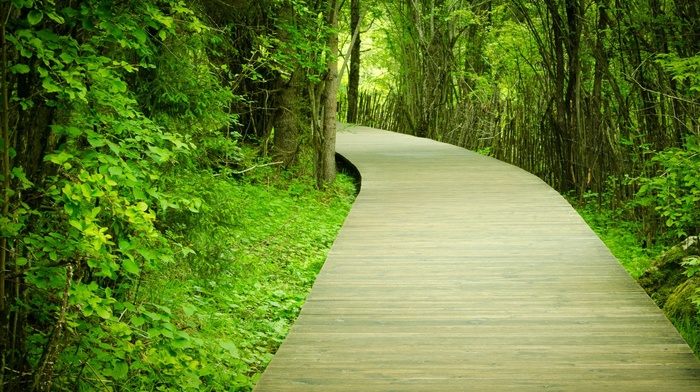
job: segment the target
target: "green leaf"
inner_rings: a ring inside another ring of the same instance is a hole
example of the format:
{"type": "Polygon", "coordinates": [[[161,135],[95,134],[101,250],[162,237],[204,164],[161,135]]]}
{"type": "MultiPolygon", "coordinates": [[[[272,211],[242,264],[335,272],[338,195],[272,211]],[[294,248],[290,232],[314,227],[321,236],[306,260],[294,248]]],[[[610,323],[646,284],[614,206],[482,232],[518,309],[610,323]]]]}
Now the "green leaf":
{"type": "Polygon", "coordinates": [[[50,77],[47,77],[43,79],[42,83],[42,87],[49,93],[58,92],[62,90],[58,85],[56,85],[50,77]]]}
{"type": "Polygon", "coordinates": [[[169,307],[161,305],[154,304],[154,306],[165,313],[165,314],[170,315],[172,314],[172,310],[169,307]]]}
{"type": "Polygon", "coordinates": [[[116,361],[115,361],[113,366],[112,375],[115,379],[121,379],[125,378],[128,374],[129,369],[128,364],[124,361],[118,360],[116,361]]]}
{"type": "Polygon", "coordinates": [[[27,17],[30,24],[31,25],[36,25],[40,23],[43,18],[43,12],[39,10],[33,10],[29,12],[28,17],[27,17]]]}
{"type": "Polygon", "coordinates": [[[54,11],[49,11],[48,13],[47,11],[47,16],[54,21],[60,24],[61,24],[65,23],[65,19],[54,11]]]}
{"type": "Polygon", "coordinates": [[[189,340],[181,339],[174,339],[170,344],[171,347],[178,349],[185,349],[193,347],[189,340]]]}
{"type": "Polygon", "coordinates": [[[123,171],[121,167],[115,166],[110,166],[108,169],[109,172],[111,176],[118,176],[123,174],[123,171]]]}
{"type": "Polygon", "coordinates": [[[138,264],[133,260],[129,258],[127,258],[122,261],[122,267],[128,272],[132,274],[138,275],[140,271],[138,264]]]}
{"type": "Polygon", "coordinates": [[[26,7],[28,8],[33,6],[33,0],[12,0],[12,5],[20,9],[24,7],[26,7]]]}
{"type": "Polygon", "coordinates": [[[644,195],[647,192],[648,186],[649,185],[646,184],[642,185],[637,193],[638,196],[644,195]]]}
{"type": "Polygon", "coordinates": [[[110,150],[116,154],[120,154],[121,152],[121,147],[118,145],[109,141],[107,141],[107,145],[109,146],[110,150]]]}
{"type": "Polygon", "coordinates": [[[142,189],[138,188],[133,188],[132,192],[133,192],[134,197],[139,200],[145,200],[147,199],[147,195],[146,194],[142,189]]]}
{"type": "Polygon", "coordinates": [[[147,33],[143,30],[141,29],[137,29],[133,31],[134,38],[135,37],[139,43],[143,44],[147,41],[148,37],[147,33]]]}
{"type": "Polygon", "coordinates": [[[138,317],[132,317],[131,322],[137,328],[143,325],[146,321],[144,318],[140,317],[136,316],[138,317]]]}
{"type": "Polygon", "coordinates": [[[197,311],[197,307],[193,305],[189,304],[187,305],[183,305],[182,308],[183,311],[187,317],[190,317],[197,311]]]}
{"type": "Polygon", "coordinates": [[[239,358],[240,356],[238,352],[238,350],[236,346],[232,341],[228,340],[224,340],[219,343],[220,346],[224,349],[228,351],[230,355],[234,358],[239,358]]]}
{"type": "Polygon", "coordinates": [[[83,315],[87,317],[91,316],[93,314],[94,310],[91,305],[86,305],[83,309],[83,315]]]}
{"type": "Polygon", "coordinates": [[[106,142],[104,138],[88,138],[88,142],[91,146],[96,148],[101,147],[106,145],[106,142]]]}
{"type": "Polygon", "coordinates": [[[109,308],[100,306],[96,306],[95,309],[95,311],[98,315],[99,316],[104,319],[108,319],[111,317],[111,313],[109,308]]]}
{"type": "Polygon", "coordinates": [[[157,337],[161,335],[162,333],[162,331],[160,329],[156,328],[150,328],[147,332],[150,338],[152,339],[157,337]]]}
{"type": "Polygon", "coordinates": [[[119,250],[123,251],[121,252],[126,252],[130,250],[131,250],[131,242],[123,238],[120,238],[118,242],[119,244],[119,250]]]}
{"type": "Polygon", "coordinates": [[[59,56],[64,63],[70,63],[76,60],[75,59],[75,58],[69,54],[64,52],[65,53],[61,53],[60,56],[59,56]]]}
{"type": "Polygon", "coordinates": [[[82,19],[82,23],[83,29],[85,29],[87,31],[91,31],[95,30],[95,26],[91,19],[89,18],[84,18],[82,19]]]}
{"type": "Polygon", "coordinates": [[[112,93],[121,93],[126,92],[127,86],[123,81],[116,79],[112,79],[111,82],[112,86],[108,90],[112,93]]]}
{"type": "Polygon", "coordinates": [[[24,64],[17,64],[13,66],[9,69],[14,73],[19,74],[26,74],[30,72],[30,68],[28,65],[24,64]]]}

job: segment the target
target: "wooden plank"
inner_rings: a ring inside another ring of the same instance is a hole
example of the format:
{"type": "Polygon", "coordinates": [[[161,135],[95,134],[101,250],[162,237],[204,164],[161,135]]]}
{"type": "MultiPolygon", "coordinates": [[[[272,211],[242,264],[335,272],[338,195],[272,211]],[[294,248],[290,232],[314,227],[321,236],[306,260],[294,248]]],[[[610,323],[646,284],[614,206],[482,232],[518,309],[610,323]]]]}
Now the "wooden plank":
{"type": "Polygon", "coordinates": [[[292,330],[257,385],[255,391],[526,391],[540,389],[567,391],[700,391],[700,363],[667,319],[563,198],[536,177],[510,165],[453,146],[364,127],[352,127],[338,134],[338,151],[357,166],[363,177],[362,189],[292,330]]]}

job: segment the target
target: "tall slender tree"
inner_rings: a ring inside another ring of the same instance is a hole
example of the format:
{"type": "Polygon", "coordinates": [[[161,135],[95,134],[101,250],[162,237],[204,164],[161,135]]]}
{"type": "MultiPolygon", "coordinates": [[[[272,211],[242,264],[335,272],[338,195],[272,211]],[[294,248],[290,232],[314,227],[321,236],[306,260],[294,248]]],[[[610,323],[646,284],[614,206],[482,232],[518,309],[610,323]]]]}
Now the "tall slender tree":
{"type": "Polygon", "coordinates": [[[351,0],[350,7],[351,18],[350,31],[352,39],[351,43],[352,45],[350,63],[350,69],[348,77],[348,92],[347,98],[348,102],[347,117],[346,119],[348,123],[354,123],[357,121],[358,99],[359,90],[361,55],[361,36],[360,32],[361,26],[361,7],[360,0],[351,0]]]}
{"type": "Polygon", "coordinates": [[[317,187],[322,189],[334,183],[336,174],[335,151],[337,120],[337,79],[338,37],[337,33],[338,23],[338,0],[328,0],[327,6],[326,23],[330,30],[327,36],[327,44],[328,52],[326,56],[326,64],[327,68],[321,100],[322,112],[322,123],[321,128],[317,135],[317,142],[315,154],[315,168],[317,187]]]}

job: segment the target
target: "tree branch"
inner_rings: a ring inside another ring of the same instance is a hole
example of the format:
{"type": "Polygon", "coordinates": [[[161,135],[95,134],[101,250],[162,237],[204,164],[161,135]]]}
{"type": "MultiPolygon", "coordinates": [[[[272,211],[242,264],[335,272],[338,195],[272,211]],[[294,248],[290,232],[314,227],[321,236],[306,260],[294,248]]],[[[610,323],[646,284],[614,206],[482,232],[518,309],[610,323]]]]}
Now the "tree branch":
{"type": "MultiPolygon", "coordinates": [[[[274,162],[266,164],[256,165],[241,171],[232,172],[232,174],[236,174],[236,175],[245,173],[253,170],[257,168],[259,168],[277,165],[283,164],[285,162],[279,161],[278,162],[274,162]]],[[[217,176],[220,174],[216,174],[213,176],[217,176]]]]}

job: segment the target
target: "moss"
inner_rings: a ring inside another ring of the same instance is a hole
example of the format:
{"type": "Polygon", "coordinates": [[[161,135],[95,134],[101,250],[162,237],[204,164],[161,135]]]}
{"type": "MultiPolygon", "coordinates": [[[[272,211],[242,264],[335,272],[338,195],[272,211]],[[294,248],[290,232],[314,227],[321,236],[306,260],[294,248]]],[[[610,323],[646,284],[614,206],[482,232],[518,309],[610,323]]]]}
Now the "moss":
{"type": "MultiPolygon", "coordinates": [[[[697,236],[695,237],[690,237],[681,243],[675,246],[653,262],[651,267],[640,276],[637,281],[640,285],[657,304],[660,308],[664,308],[669,298],[679,287],[685,283],[688,279],[684,272],[686,268],[681,264],[684,258],[693,255],[700,255],[700,243],[697,236]]],[[[673,300],[677,302],[678,298],[673,300]]]]}
{"type": "Polygon", "coordinates": [[[692,302],[692,297],[696,296],[696,292],[700,287],[700,281],[696,279],[689,279],[676,287],[670,294],[667,299],[663,309],[668,318],[679,319],[694,319],[698,314],[698,308],[696,304],[692,302]]]}
{"type": "Polygon", "coordinates": [[[687,257],[700,255],[700,242],[697,236],[689,238],[672,248],[653,262],[651,267],[641,275],[637,281],[655,301],[673,323],[700,359],[700,314],[698,306],[693,302],[693,297],[697,297],[700,286],[700,276],[688,278],[685,274],[686,267],[681,264],[687,257]]]}

